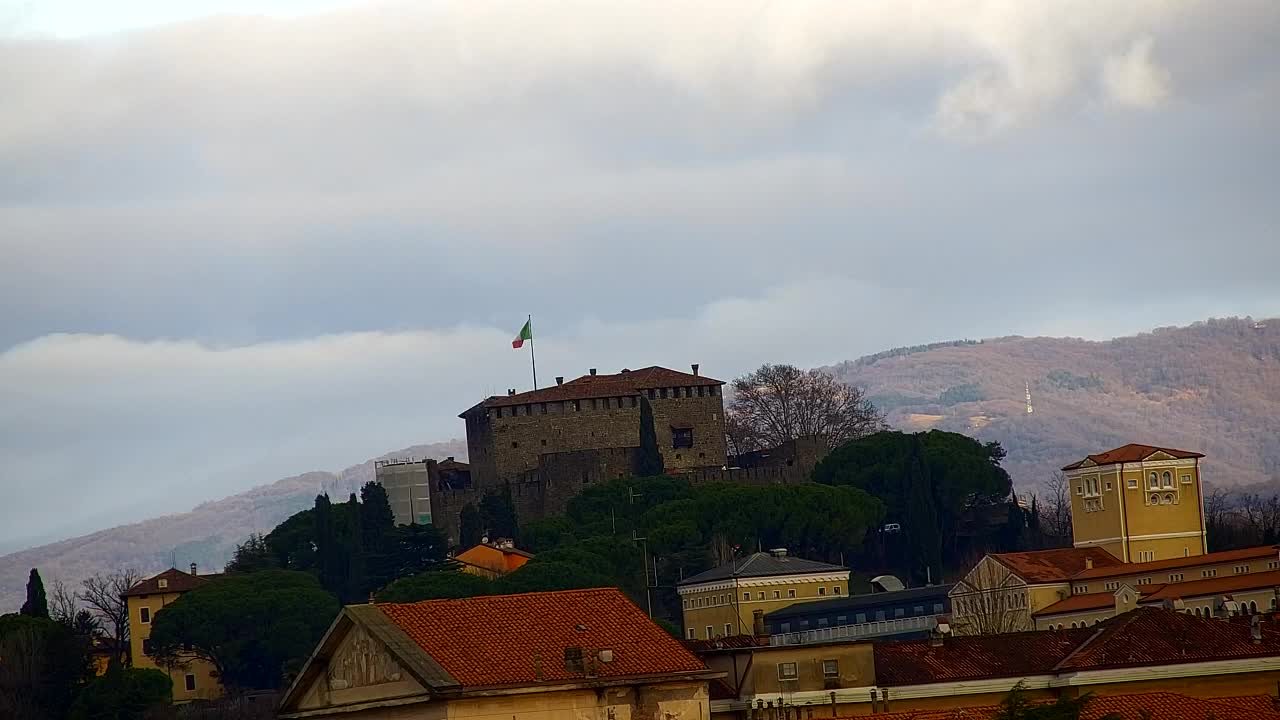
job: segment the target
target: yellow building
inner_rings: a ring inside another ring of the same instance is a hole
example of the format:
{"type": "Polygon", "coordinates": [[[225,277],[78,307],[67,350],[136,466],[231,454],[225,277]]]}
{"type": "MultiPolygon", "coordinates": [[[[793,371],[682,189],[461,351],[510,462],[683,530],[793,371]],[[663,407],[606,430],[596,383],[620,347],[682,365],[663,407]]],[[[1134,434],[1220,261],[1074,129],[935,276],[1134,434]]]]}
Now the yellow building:
{"type": "Polygon", "coordinates": [[[681,598],[684,630],[686,639],[708,639],[753,633],[755,612],[759,611],[763,614],[802,602],[828,599],[848,593],[849,570],[845,567],[789,556],[786,550],[780,548],[766,552],[757,552],[678,582],[677,591],[681,598]]]}
{"type": "Polygon", "coordinates": [[[347,720],[405,720],[486,719],[557,720],[561,718],[615,718],[619,720],[709,720],[710,712],[709,680],[721,678],[616,589],[608,588],[427,601],[410,604],[349,605],[343,609],[284,696],[279,718],[341,717],[347,720]]]}
{"type": "Polygon", "coordinates": [[[178,667],[161,667],[149,657],[151,624],[156,614],[183,594],[206,583],[217,575],[197,575],[194,563],[190,573],[170,569],[142,581],[125,593],[129,613],[130,653],[133,666],[139,668],[158,668],[168,673],[173,683],[173,700],[178,703],[199,699],[215,699],[223,693],[212,664],[191,657],[178,667]]]}
{"type": "Polygon", "coordinates": [[[1200,555],[1207,552],[1199,461],[1201,453],[1137,444],[1129,444],[1100,454],[1092,455],[1062,468],[1070,488],[1074,547],[1102,547],[1123,562],[1145,562],[1200,555]]]}

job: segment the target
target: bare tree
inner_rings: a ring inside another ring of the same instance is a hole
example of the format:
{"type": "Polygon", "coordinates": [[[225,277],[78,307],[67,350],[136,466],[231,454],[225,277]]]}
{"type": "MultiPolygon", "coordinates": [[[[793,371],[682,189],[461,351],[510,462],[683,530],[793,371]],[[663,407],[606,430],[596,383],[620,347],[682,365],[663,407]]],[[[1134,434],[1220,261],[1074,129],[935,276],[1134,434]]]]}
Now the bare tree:
{"type": "Polygon", "coordinates": [[[129,660],[129,614],[125,593],[142,579],[141,573],[132,568],[124,568],[105,574],[97,574],[82,581],[83,590],[79,597],[89,606],[116,640],[121,662],[127,664],[129,660]]]}
{"type": "Polygon", "coordinates": [[[729,444],[739,452],[775,447],[790,440],[806,436],[824,436],[832,447],[886,428],[883,416],[864,395],[861,389],[842,382],[829,373],[818,370],[802,370],[790,365],[766,365],[732,382],[733,396],[725,419],[729,444]]]}
{"type": "Polygon", "coordinates": [[[1070,540],[1073,532],[1071,503],[1068,480],[1063,472],[1055,472],[1042,484],[1041,493],[1037,496],[1041,523],[1046,533],[1056,538],[1070,540]]]}
{"type": "Polygon", "coordinates": [[[974,567],[954,588],[950,594],[952,605],[952,615],[957,632],[966,635],[987,635],[1017,632],[1032,629],[1026,585],[1001,563],[987,556],[974,567]]]}
{"type": "Polygon", "coordinates": [[[71,626],[79,609],[79,603],[76,594],[70,591],[61,579],[54,579],[51,591],[48,596],[48,602],[50,618],[66,626],[71,626]]]}

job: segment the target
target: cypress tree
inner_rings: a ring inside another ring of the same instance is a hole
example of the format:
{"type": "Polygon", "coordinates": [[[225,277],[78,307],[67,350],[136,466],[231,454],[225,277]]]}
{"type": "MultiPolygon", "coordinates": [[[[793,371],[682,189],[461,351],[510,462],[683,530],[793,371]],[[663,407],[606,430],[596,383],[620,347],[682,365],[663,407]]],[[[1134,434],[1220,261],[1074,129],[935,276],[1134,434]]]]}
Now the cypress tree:
{"type": "Polygon", "coordinates": [[[351,493],[348,500],[349,522],[342,545],[346,557],[345,580],[346,588],[343,597],[346,602],[361,602],[370,590],[366,573],[366,555],[364,539],[362,510],[355,493],[351,493]]]}
{"type": "Polygon", "coordinates": [[[328,591],[338,597],[343,597],[345,589],[343,580],[344,570],[331,503],[326,493],[316,496],[314,510],[313,529],[320,583],[328,591]]]}
{"type": "Polygon", "coordinates": [[[49,618],[47,596],[40,576],[37,569],[32,568],[29,575],[29,579],[26,588],[26,599],[20,610],[20,614],[34,617],[49,618]]]}
{"type": "Polygon", "coordinates": [[[941,574],[941,540],[931,478],[928,467],[923,458],[921,443],[917,437],[913,442],[904,480],[904,494],[906,498],[907,524],[906,531],[910,540],[910,574],[920,580],[927,577],[939,578],[941,574]]]}
{"type": "Polygon", "coordinates": [[[472,503],[466,503],[461,510],[459,524],[459,545],[464,548],[469,548],[479,543],[485,531],[483,520],[480,512],[472,503]]]}
{"type": "Polygon", "coordinates": [[[652,407],[647,398],[642,394],[640,400],[640,438],[636,472],[639,477],[652,477],[662,475],[664,471],[663,459],[658,447],[652,407]]]}
{"type": "Polygon", "coordinates": [[[395,529],[394,516],[391,510],[385,489],[378,482],[370,481],[361,488],[360,523],[363,536],[363,549],[365,554],[364,569],[368,588],[375,590],[396,579],[393,535],[395,529]]]}

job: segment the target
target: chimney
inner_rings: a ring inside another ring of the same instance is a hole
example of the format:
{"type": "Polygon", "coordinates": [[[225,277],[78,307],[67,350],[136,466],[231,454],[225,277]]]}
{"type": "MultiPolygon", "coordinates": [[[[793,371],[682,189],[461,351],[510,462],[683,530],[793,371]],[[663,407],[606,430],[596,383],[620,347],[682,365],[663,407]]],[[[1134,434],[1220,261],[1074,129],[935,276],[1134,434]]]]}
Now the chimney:
{"type": "Polygon", "coordinates": [[[774,548],[770,550],[770,554],[776,558],[786,558],[788,553],[787,548],[774,548]]]}
{"type": "Polygon", "coordinates": [[[556,376],[555,379],[557,385],[562,385],[564,380],[564,376],[556,376]]]}
{"type": "Polygon", "coordinates": [[[1094,565],[1093,560],[1090,556],[1085,559],[1085,570],[1089,570],[1093,569],[1094,565]]]}
{"type": "Polygon", "coordinates": [[[450,461],[450,462],[455,460],[454,456],[447,456],[446,461],[450,461]]]}
{"type": "Polygon", "coordinates": [[[890,712],[889,697],[889,690],[886,688],[881,688],[881,695],[882,701],[881,706],[883,712],[890,712]]]}
{"type": "Polygon", "coordinates": [[[870,692],[871,704],[871,708],[872,714],[876,714],[879,712],[877,699],[878,701],[877,693],[875,688],[871,688],[869,692],[870,692]]]}
{"type": "Polygon", "coordinates": [[[696,363],[691,364],[692,373],[695,377],[699,375],[699,365],[700,364],[696,363]]]}
{"type": "Polygon", "coordinates": [[[621,371],[622,374],[625,374],[631,372],[629,368],[622,368],[621,371]]]}
{"type": "Polygon", "coordinates": [[[758,637],[766,635],[767,633],[764,620],[764,610],[753,610],[753,634],[758,637]]]}
{"type": "Polygon", "coordinates": [[[588,373],[592,376],[596,376],[597,374],[597,369],[595,368],[590,368],[588,373]]]}
{"type": "Polygon", "coordinates": [[[1261,644],[1263,638],[1261,622],[1263,618],[1258,614],[1254,614],[1250,619],[1250,637],[1253,644],[1261,644]]]}
{"type": "Polygon", "coordinates": [[[197,575],[197,564],[193,562],[193,563],[190,564],[190,574],[194,576],[197,575]]]}
{"type": "Polygon", "coordinates": [[[514,388],[509,388],[508,391],[508,396],[513,396],[517,393],[516,392],[514,388]]]}

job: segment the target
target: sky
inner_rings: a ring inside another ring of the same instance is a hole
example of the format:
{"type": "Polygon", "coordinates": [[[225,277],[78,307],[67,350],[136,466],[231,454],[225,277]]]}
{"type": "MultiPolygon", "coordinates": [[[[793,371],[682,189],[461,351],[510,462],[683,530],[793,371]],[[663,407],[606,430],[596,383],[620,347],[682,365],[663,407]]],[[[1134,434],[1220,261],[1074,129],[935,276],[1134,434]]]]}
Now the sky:
{"type": "Polygon", "coordinates": [[[489,394],[530,387],[529,356],[508,343],[531,313],[541,380],[657,363],[729,379],[767,361],[819,366],[906,344],[1018,334],[1105,338],[1222,315],[1280,316],[1280,6],[1272,0],[1087,2],[734,0],[418,0],[410,2],[0,0],[0,490],[0,546],[93,530],[191,506],[310,469],[339,469],[392,449],[464,435],[458,413],[489,394]]]}

